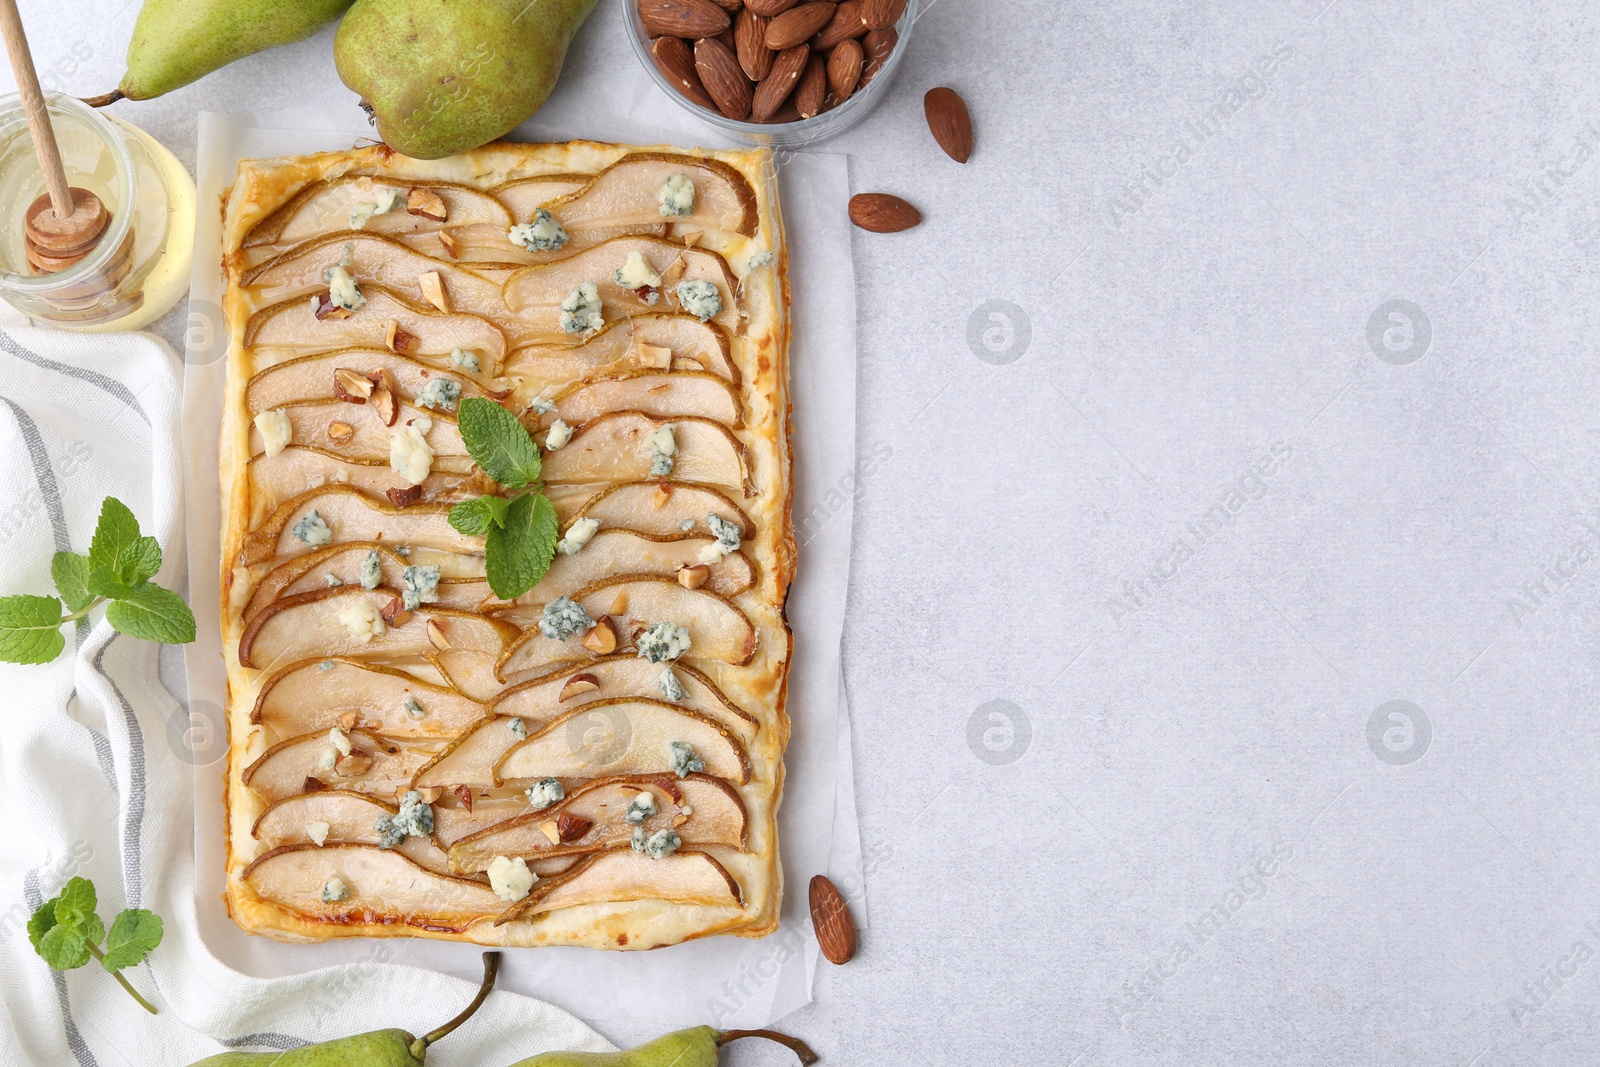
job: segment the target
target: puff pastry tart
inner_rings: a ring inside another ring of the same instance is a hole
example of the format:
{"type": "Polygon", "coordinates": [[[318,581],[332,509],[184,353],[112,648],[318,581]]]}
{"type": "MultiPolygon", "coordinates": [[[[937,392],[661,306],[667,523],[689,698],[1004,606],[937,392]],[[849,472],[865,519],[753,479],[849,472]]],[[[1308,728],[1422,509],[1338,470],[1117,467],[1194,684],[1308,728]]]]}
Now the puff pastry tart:
{"type": "Polygon", "coordinates": [[[422,936],[512,947],[557,944],[636,950],[724,932],[758,938],[776,929],[780,883],[775,816],[782,784],[790,635],[782,609],[793,572],[785,260],[771,158],[766,152],[702,152],[581,143],[494,145],[446,161],[416,162],[383,148],[243,163],[223,208],[229,359],[221,441],[223,622],[228,671],[227,905],[244,930],[291,942],[350,936],[422,936]],[[466,398],[488,398],[515,414],[542,451],[543,482],[560,520],[561,545],[544,579],[514,601],[495,598],[486,580],[484,539],[459,533],[447,520],[453,502],[499,490],[470,459],[455,417],[466,398]],[[550,626],[567,611],[586,626],[550,626]]]}

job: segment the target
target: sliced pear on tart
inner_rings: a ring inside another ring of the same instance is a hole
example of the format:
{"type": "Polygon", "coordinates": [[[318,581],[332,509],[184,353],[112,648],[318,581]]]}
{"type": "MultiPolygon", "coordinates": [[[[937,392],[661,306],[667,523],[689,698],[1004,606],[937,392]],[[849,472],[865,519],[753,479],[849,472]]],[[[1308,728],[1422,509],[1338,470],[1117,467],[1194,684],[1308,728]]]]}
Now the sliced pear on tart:
{"type": "Polygon", "coordinates": [[[434,259],[390,236],[362,231],[344,232],[311,239],[244,273],[243,284],[259,291],[270,302],[326,290],[324,271],[341,263],[348,252],[350,262],[346,268],[365,296],[367,285],[382,286],[414,302],[433,303],[420,280],[427,274],[436,274],[448,306],[438,310],[472,314],[491,318],[505,316],[507,310],[497,283],[467,269],[434,259]]]}
{"type": "Polygon", "coordinates": [[[239,664],[246,668],[263,670],[313,657],[395,660],[432,653],[441,639],[450,641],[455,648],[488,656],[504,654],[504,648],[519,634],[515,626],[470,613],[427,607],[396,615],[392,624],[382,617],[386,609],[393,615],[400,606],[400,596],[395,590],[339,587],[282,598],[267,607],[246,626],[239,645],[239,664]]]}
{"type": "Polygon", "coordinates": [[[538,857],[575,854],[617,847],[629,847],[636,825],[649,833],[670,828],[676,831],[685,845],[717,845],[742,849],[746,833],[746,810],[736,790],[723,780],[695,773],[679,781],[669,777],[621,776],[595,780],[576,786],[561,803],[538,811],[530,811],[457,840],[448,851],[450,868],[465,875],[485,871],[496,856],[538,857]],[[635,824],[625,814],[643,792],[651,793],[654,812],[635,824]]]}
{"type": "MultiPolygon", "coordinates": [[[[409,490],[414,488],[400,481],[387,461],[361,461],[348,459],[318,448],[291,445],[275,456],[258,455],[250,459],[247,468],[252,490],[250,497],[252,528],[274,509],[306,492],[308,487],[347,485],[374,497],[384,497],[389,489],[409,490]]],[[[421,485],[421,501],[451,503],[494,491],[494,485],[476,470],[452,471],[444,468],[444,460],[439,460],[421,485]]]]}
{"type": "Polygon", "coordinates": [[[498,790],[469,790],[472,801],[470,809],[453,790],[443,793],[433,807],[435,818],[434,836],[444,849],[464,837],[514,817],[528,810],[528,801],[522,790],[508,787],[498,790]]]}
{"type": "MultiPolygon", "coordinates": [[[[705,589],[687,589],[672,578],[624,574],[599,581],[569,595],[596,621],[609,616],[620,648],[631,647],[637,632],[651,625],[665,622],[688,629],[692,641],[686,655],[693,659],[718,661],[738,666],[746,664],[755,656],[757,633],[744,611],[727,599],[705,589]]],[[[581,655],[582,643],[575,637],[567,641],[547,637],[533,624],[505,648],[495,669],[502,680],[581,655]]],[[[536,619],[538,614],[526,609],[536,619]]]]}
{"type": "MultiPolygon", "coordinates": [[[[405,567],[427,562],[430,554],[401,556],[392,545],[379,542],[354,541],[337,543],[286,559],[268,572],[257,585],[242,614],[243,621],[248,623],[266,606],[279,598],[341,585],[360,586],[366,574],[370,553],[378,552],[380,585],[390,589],[403,589],[405,567]]],[[[440,577],[434,598],[425,602],[433,606],[473,612],[492,594],[485,580],[474,577],[440,577]]],[[[451,569],[465,571],[482,564],[482,558],[452,556],[451,569]]]]}
{"type": "Polygon", "coordinates": [[[529,222],[539,206],[578,190],[589,184],[593,176],[578,174],[547,174],[508,180],[488,190],[511,212],[515,223],[529,222]]]}
{"type": "Polygon", "coordinates": [[[659,238],[628,236],[612,239],[548,263],[525,267],[511,274],[504,283],[504,301],[516,318],[515,333],[525,341],[548,343],[579,340],[560,326],[561,303],[578,288],[592,282],[598,290],[605,319],[663,312],[681,312],[675,288],[683,281],[703,281],[715,286],[723,307],[708,319],[732,334],[739,330],[738,283],[722,256],[705,249],[692,249],[659,238]],[[662,287],[636,290],[617,284],[614,275],[636,251],[662,279],[662,287]]]}
{"type": "Polygon", "coordinates": [[[486,224],[504,231],[511,225],[511,212],[497,197],[472,187],[449,182],[408,183],[387,177],[346,175],[312,183],[258,224],[246,235],[242,247],[289,246],[335,231],[350,233],[379,233],[397,236],[436,230],[445,225],[486,224]],[[439,199],[432,209],[444,208],[443,220],[408,210],[407,198],[413,189],[427,190],[439,199]],[[371,213],[378,195],[392,193],[398,194],[391,210],[381,214],[371,213]],[[352,212],[362,223],[359,228],[352,225],[352,212]]]}
{"type": "Polygon", "coordinates": [[[365,302],[349,315],[317,319],[308,300],[301,295],[274,303],[253,313],[245,327],[244,344],[256,353],[259,367],[265,353],[281,350],[296,353],[319,352],[351,348],[376,349],[389,345],[391,324],[406,335],[405,346],[415,354],[446,360],[456,348],[477,355],[483,375],[496,375],[507,350],[506,336],[489,319],[476,315],[441,311],[424,302],[374,283],[361,286],[365,302]]]}
{"type": "Polygon", "coordinates": [[[393,667],[340,658],[316,658],[294,663],[277,670],[262,683],[249,720],[281,738],[324,732],[349,722],[387,737],[452,739],[484,716],[486,708],[449,687],[438,685],[393,667]],[[412,709],[408,700],[422,713],[412,709]]]}
{"type": "Polygon", "coordinates": [[[742,426],[742,409],[738,395],[726,379],[705,371],[681,371],[673,372],[640,370],[572,385],[553,396],[554,409],[540,417],[540,427],[548,427],[557,417],[575,427],[616,411],[637,411],[658,419],[698,416],[735,428],[742,426]]]}
{"type": "MultiPolygon", "coordinates": [[[[338,399],[330,398],[290,404],[280,409],[288,419],[291,427],[290,442],[322,449],[335,455],[357,461],[389,462],[391,451],[391,435],[402,427],[416,423],[427,428],[423,433],[424,439],[433,451],[435,463],[444,463],[450,458],[462,459],[468,455],[453,412],[420,408],[405,402],[399,402],[393,430],[367,405],[351,404],[338,399]]],[[[265,454],[265,443],[259,428],[252,424],[249,436],[250,455],[255,456],[265,454]]]]}
{"type": "MultiPolygon", "coordinates": [[[[404,401],[413,404],[433,380],[443,380],[453,385],[461,398],[476,397],[500,398],[474,376],[455,369],[443,369],[425,361],[385,350],[352,348],[298,357],[276,364],[252,377],[246,387],[246,400],[252,417],[262,411],[293,404],[337,399],[334,374],[341,370],[351,371],[360,376],[384,372],[395,391],[404,401]]],[[[344,420],[353,423],[371,415],[359,409],[365,405],[351,404],[344,420]]]]}
{"type": "Polygon", "coordinates": [[[520,376],[532,395],[555,392],[575,382],[637,370],[699,369],[730,381],[736,388],[740,381],[739,369],[732,359],[729,338],[720,326],[683,314],[650,314],[609,321],[595,336],[581,343],[532,344],[516,348],[507,360],[506,373],[520,376]]]}
{"type": "Polygon", "coordinates": [[[664,671],[670,669],[685,694],[682,699],[671,702],[724,724],[747,745],[758,729],[758,720],[733,702],[704,674],[685,663],[653,664],[629,651],[591,659],[571,659],[547,667],[541,672],[506,689],[487,706],[490,713],[502,716],[518,716],[537,722],[547,721],[568,709],[591,701],[630,696],[664,697],[660,684],[664,671]]]}
{"type": "Polygon", "coordinates": [[[483,717],[419,770],[413,779],[411,788],[420,789],[435,787],[450,788],[464,786],[474,789],[490,789],[498,785],[494,777],[494,768],[501,758],[528,733],[538,728],[539,722],[525,723],[522,735],[512,729],[516,719],[497,716],[483,717]]]}
{"type": "Polygon", "coordinates": [[[684,177],[693,182],[693,205],[686,215],[666,215],[667,222],[754,236],[758,223],[757,198],[747,179],[736,169],[718,160],[677,154],[644,152],[628,154],[601,171],[583,188],[542,205],[557,217],[570,233],[593,230],[615,230],[659,224],[664,217],[663,186],[671,179],[684,177]]]}
{"type": "Polygon", "coordinates": [[[671,427],[676,451],[670,476],[686,481],[725,487],[749,497],[753,492],[745,447],[726,426],[708,419],[693,417],[656,419],[640,412],[624,411],[601,415],[575,432],[565,446],[543,457],[543,479],[549,483],[595,483],[649,480],[655,455],[650,439],[665,427],[671,427]]]}
{"type": "Polygon", "coordinates": [[[489,597],[473,608],[491,613],[517,608],[539,605],[616,574],[646,574],[675,578],[683,568],[706,566],[709,572],[701,585],[725,597],[733,597],[752,587],[754,580],[753,568],[743,553],[733,552],[710,564],[701,564],[700,553],[716,540],[703,536],[653,537],[628,530],[601,528],[576,554],[556,554],[546,575],[530,590],[512,602],[489,597]]]}
{"type": "Polygon", "coordinates": [[[355,728],[343,732],[352,749],[345,755],[333,743],[329,731],[319,731],[286,739],[272,746],[242,772],[242,782],[268,803],[306,791],[308,780],[315,779],[327,788],[337,788],[391,798],[397,789],[406,789],[413,775],[440,748],[437,743],[387,738],[355,728]]]}
{"type": "Polygon", "coordinates": [[[510,748],[493,767],[496,784],[546,778],[587,778],[619,774],[671,774],[674,769],[674,741],[688,744],[704,765],[704,773],[742,783],[749,779],[750,763],[745,749],[733,733],[713,719],[660,700],[642,697],[626,697],[589,702],[565,712],[510,748]]]}
{"type": "Polygon", "coordinates": [[[707,852],[685,848],[657,860],[628,848],[589,854],[572,865],[566,872],[535,884],[530,895],[502,912],[494,921],[495,926],[569,907],[640,900],[657,900],[684,905],[743,907],[743,895],[740,886],[723,865],[707,852]]]}
{"type": "MultiPolygon", "coordinates": [[[[354,844],[380,846],[381,836],[374,826],[380,817],[396,813],[397,807],[375,797],[347,790],[329,790],[284,798],[274,802],[263,811],[252,828],[252,835],[268,850],[288,845],[310,844],[320,847],[354,844]]],[[[407,835],[394,849],[431,871],[453,875],[444,851],[431,836],[407,835]]]]}
{"type": "Polygon", "coordinates": [[[506,906],[485,881],[431,871],[398,850],[358,844],[327,845],[286,845],[263,854],[242,871],[239,878],[261,898],[313,920],[331,923],[358,923],[413,926],[432,931],[456,932],[489,915],[499,914],[506,906]],[[324,902],[325,889],[334,878],[347,895],[338,901],[324,902]]]}
{"type": "Polygon", "coordinates": [[[611,485],[589,496],[565,519],[570,522],[587,516],[601,523],[601,529],[621,527],[656,537],[669,537],[682,534],[685,521],[692,524],[691,529],[706,530],[707,515],[714,513],[724,520],[740,526],[745,540],[753,538],[754,526],[749,517],[733,499],[719,489],[674,481],[645,479],[611,485]]]}
{"type": "Polygon", "coordinates": [[[442,575],[453,577],[479,577],[485,539],[461,534],[448,524],[449,504],[417,502],[402,508],[347,485],[331,485],[307,491],[277,507],[258,527],[246,535],[239,557],[247,565],[308,553],[333,541],[383,541],[412,550],[427,549],[439,554],[438,560],[413,558],[411,562],[440,562],[442,575]]]}

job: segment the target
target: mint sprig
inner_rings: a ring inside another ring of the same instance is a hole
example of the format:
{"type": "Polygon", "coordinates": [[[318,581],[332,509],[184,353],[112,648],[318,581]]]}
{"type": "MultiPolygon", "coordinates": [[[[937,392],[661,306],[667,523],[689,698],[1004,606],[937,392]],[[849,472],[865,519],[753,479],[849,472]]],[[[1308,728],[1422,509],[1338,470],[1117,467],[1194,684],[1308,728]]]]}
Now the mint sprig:
{"type": "Polygon", "coordinates": [[[150,581],[161,567],[162,553],[157,540],[140,534],[137,519],[126,505],[109,496],[104,502],[87,556],[61,551],[52,558],[51,572],[58,596],[19,595],[0,597],[0,661],[29,664],[51,662],[66,648],[61,629],[107,603],[106,619],[117,631],[138,638],[176,644],[193,642],[197,633],[194,615],[178,596],[150,581]]]}
{"type": "Polygon", "coordinates": [[[54,970],[65,971],[83,966],[92,958],[99,960],[101,964],[137,1002],[153,1015],[158,1010],[137,992],[120,972],[140,964],[163,938],[163,924],[159,917],[146,909],[125,909],[116,916],[108,933],[96,911],[97,901],[93,883],[81,877],[72,877],[56,897],[46,901],[30,916],[27,926],[28,937],[37,954],[54,970]]]}
{"type": "Polygon", "coordinates": [[[519,419],[497,403],[481,397],[462,400],[458,415],[458,425],[468,453],[487,476],[510,492],[510,496],[488,495],[455,503],[449,514],[450,525],[465,536],[485,536],[487,580],[494,595],[510,601],[535,586],[550,568],[560,526],[554,507],[543,493],[540,481],[542,466],[538,448],[519,419]]]}

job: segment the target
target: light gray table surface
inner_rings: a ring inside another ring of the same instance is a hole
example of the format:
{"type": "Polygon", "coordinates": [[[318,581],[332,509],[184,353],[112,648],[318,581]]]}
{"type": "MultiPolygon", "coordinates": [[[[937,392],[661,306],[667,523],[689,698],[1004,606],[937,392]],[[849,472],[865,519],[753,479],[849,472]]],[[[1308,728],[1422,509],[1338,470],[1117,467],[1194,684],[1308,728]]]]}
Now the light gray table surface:
{"type": "MultiPolygon", "coordinates": [[[[851,154],[854,189],[904,194],[928,219],[906,235],[857,234],[860,455],[877,460],[854,487],[856,524],[845,650],[872,918],[856,961],[820,972],[814,1004],[784,1022],[838,1064],[1581,1064],[1600,1057],[1600,851],[1596,851],[1600,608],[1600,368],[1591,331],[1599,324],[1600,15],[1577,3],[1064,3],[940,0],[922,17],[894,95],[865,125],[826,148],[851,154]],[[954,85],[972,105],[979,146],[965,168],[942,157],[923,126],[921,93],[954,85]]],[[[166,98],[116,107],[193,164],[197,111],[355,107],[330,61],[331,34],[246,60],[166,98]]],[[[22,2],[49,87],[90,95],[115,83],[136,7],[125,0],[22,2]]],[[[634,61],[606,8],[576,42],[566,77],[604,93],[607,72],[634,61]]],[[[739,1051],[728,1062],[783,1063],[778,1052],[739,1051]]],[[[157,329],[181,345],[181,309],[157,329]]]]}

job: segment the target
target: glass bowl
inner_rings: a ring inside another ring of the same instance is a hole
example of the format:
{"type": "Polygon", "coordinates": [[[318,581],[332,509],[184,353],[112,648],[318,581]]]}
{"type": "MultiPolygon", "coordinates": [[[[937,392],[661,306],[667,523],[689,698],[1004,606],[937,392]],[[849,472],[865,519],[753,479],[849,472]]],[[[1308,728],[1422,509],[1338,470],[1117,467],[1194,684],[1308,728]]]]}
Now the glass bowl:
{"type": "Polygon", "coordinates": [[[896,47],[872,81],[855,93],[841,105],[810,118],[787,123],[766,123],[732,120],[717,111],[703,108],[678,92],[657,67],[651,52],[651,39],[639,17],[636,0],[620,0],[626,30],[639,60],[658,88],[676,104],[720,130],[749,143],[775,148],[800,148],[835,137],[859,125],[887,95],[910,44],[911,34],[924,0],[910,0],[896,27],[899,37],[896,47]]]}

